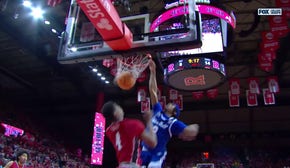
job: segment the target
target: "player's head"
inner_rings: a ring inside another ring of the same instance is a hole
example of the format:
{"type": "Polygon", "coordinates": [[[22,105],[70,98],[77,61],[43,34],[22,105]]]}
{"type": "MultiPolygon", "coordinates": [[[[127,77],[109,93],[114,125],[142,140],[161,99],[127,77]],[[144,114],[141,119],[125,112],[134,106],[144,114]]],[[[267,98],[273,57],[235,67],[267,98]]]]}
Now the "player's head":
{"type": "Polygon", "coordinates": [[[119,121],[123,120],[124,116],[124,113],[122,107],[115,102],[111,101],[107,102],[103,105],[103,106],[101,111],[104,116],[107,119],[105,120],[112,121],[119,121]]]}
{"type": "Polygon", "coordinates": [[[22,150],[16,153],[16,161],[21,163],[24,164],[27,160],[29,156],[28,152],[23,150],[22,150]]]}
{"type": "Polygon", "coordinates": [[[174,118],[178,118],[180,114],[180,109],[178,105],[174,103],[168,103],[165,107],[165,111],[171,116],[176,117],[174,118]]]}

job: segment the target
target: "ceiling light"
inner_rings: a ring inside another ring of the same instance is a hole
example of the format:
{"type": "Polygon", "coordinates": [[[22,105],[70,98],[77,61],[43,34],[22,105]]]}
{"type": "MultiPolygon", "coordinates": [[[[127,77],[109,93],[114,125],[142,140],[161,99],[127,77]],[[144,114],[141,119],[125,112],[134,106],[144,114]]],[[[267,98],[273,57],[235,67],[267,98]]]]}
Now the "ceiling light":
{"type": "Polygon", "coordinates": [[[46,20],[43,22],[47,25],[50,25],[50,21],[46,20]]]}
{"type": "Polygon", "coordinates": [[[53,27],[51,30],[53,33],[57,33],[57,32],[53,27]]]}
{"type": "Polygon", "coordinates": [[[105,77],[101,77],[101,80],[105,80],[106,78],[105,77]]]}
{"type": "Polygon", "coordinates": [[[93,72],[96,72],[99,71],[95,68],[92,69],[93,72]]]}
{"type": "Polygon", "coordinates": [[[44,11],[40,8],[38,7],[36,8],[31,8],[32,11],[31,14],[35,19],[38,19],[43,18],[44,11]]]}
{"type": "Polygon", "coordinates": [[[32,7],[32,3],[30,1],[26,0],[24,0],[22,4],[23,4],[23,6],[30,8],[32,7]]]}
{"type": "Polygon", "coordinates": [[[101,73],[97,73],[98,76],[102,76],[102,74],[101,73]]]}
{"type": "Polygon", "coordinates": [[[109,81],[105,81],[106,85],[107,84],[111,83],[109,81]]]}

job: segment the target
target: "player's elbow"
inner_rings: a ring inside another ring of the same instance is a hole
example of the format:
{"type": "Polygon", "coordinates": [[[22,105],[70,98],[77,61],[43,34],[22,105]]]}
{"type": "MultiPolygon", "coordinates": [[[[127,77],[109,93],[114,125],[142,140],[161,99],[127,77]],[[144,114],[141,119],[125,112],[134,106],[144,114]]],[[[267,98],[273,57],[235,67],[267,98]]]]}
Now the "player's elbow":
{"type": "Polygon", "coordinates": [[[197,135],[199,131],[199,127],[198,124],[190,124],[192,125],[188,125],[179,136],[179,138],[184,139],[182,140],[187,140],[187,141],[195,139],[195,138],[197,135]]]}
{"type": "Polygon", "coordinates": [[[157,145],[157,139],[156,135],[153,135],[150,140],[148,144],[149,147],[151,148],[155,148],[157,145]]]}

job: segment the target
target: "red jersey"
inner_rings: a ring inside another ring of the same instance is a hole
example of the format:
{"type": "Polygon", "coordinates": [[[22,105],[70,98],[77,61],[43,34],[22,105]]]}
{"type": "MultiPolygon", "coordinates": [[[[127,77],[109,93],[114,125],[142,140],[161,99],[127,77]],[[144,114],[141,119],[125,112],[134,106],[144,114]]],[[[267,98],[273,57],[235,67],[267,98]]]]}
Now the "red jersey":
{"type": "Polygon", "coordinates": [[[113,123],[106,129],[106,135],[114,146],[119,164],[122,162],[129,162],[136,163],[139,165],[141,164],[140,153],[140,137],[143,132],[145,128],[144,124],[140,121],[136,119],[125,119],[121,121],[113,123]]]}
{"type": "Polygon", "coordinates": [[[10,168],[25,168],[27,166],[22,165],[24,166],[19,166],[17,162],[15,160],[12,165],[11,164],[10,168]]]}

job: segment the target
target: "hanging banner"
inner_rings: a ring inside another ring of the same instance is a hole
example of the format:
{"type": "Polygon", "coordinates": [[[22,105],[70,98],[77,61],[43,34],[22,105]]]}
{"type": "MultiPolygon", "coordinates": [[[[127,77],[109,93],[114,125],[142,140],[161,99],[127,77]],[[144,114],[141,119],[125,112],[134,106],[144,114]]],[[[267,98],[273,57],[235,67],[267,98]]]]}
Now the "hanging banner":
{"type": "Polygon", "coordinates": [[[276,7],[278,7],[282,8],[282,15],[284,15],[288,18],[290,18],[290,0],[276,0],[276,7]]]}
{"type": "Polygon", "coordinates": [[[202,99],[204,95],[204,91],[195,91],[197,92],[192,92],[192,95],[193,99],[198,100],[202,99]]]}
{"type": "Polygon", "coordinates": [[[147,88],[144,86],[142,87],[138,87],[137,90],[137,102],[141,102],[146,100],[147,95],[146,92],[147,88]]]}
{"type": "Polygon", "coordinates": [[[117,67],[114,63],[114,65],[110,67],[110,74],[113,76],[115,76],[117,72],[117,67]]]}
{"type": "Polygon", "coordinates": [[[161,96],[161,99],[159,101],[162,107],[162,109],[165,109],[166,103],[166,96],[161,96]]]}
{"type": "Polygon", "coordinates": [[[235,79],[233,78],[229,80],[229,85],[231,93],[231,94],[235,95],[239,95],[240,93],[240,80],[239,79],[235,79]]]}
{"type": "Polygon", "coordinates": [[[62,2],[62,0],[47,0],[47,5],[53,7],[54,7],[62,2]]]}
{"type": "Polygon", "coordinates": [[[269,22],[269,26],[271,31],[279,38],[283,37],[287,35],[289,31],[287,19],[285,15],[278,15],[276,16],[268,16],[269,22]]]}
{"type": "Polygon", "coordinates": [[[144,100],[146,101],[142,101],[141,104],[141,113],[143,113],[150,110],[150,98],[148,97],[144,100]]]}
{"type": "Polygon", "coordinates": [[[267,77],[269,91],[272,93],[279,93],[280,91],[280,89],[277,76],[271,76],[267,77]]]}
{"type": "Polygon", "coordinates": [[[169,89],[169,100],[177,100],[178,98],[178,91],[174,89],[169,89]]]}
{"type": "Polygon", "coordinates": [[[273,92],[272,94],[268,88],[264,88],[263,91],[264,104],[267,105],[271,105],[275,104],[275,96],[273,92]]]}
{"type": "Polygon", "coordinates": [[[211,90],[207,90],[206,93],[207,97],[210,99],[215,99],[218,95],[218,89],[209,89],[211,90]]]}
{"type": "Polygon", "coordinates": [[[261,33],[262,41],[260,45],[260,48],[262,53],[267,52],[275,52],[279,47],[279,41],[277,36],[276,38],[276,35],[271,31],[262,31],[261,33]]]}
{"type": "Polygon", "coordinates": [[[260,94],[259,82],[258,78],[252,77],[250,78],[248,78],[248,82],[249,88],[250,93],[255,94],[260,94]]]}
{"type": "Polygon", "coordinates": [[[115,60],[111,58],[106,58],[108,59],[103,59],[103,63],[102,61],[103,66],[107,67],[108,68],[112,67],[115,63],[116,61],[115,60]]]}
{"type": "Polygon", "coordinates": [[[98,165],[102,165],[103,155],[104,144],[105,128],[105,119],[101,113],[97,113],[96,111],[95,115],[94,126],[93,139],[92,143],[91,160],[91,164],[98,165]]]}
{"type": "Polygon", "coordinates": [[[249,106],[257,106],[258,104],[257,98],[257,94],[253,93],[250,92],[250,90],[246,90],[247,104],[249,106]]]}
{"type": "Polygon", "coordinates": [[[262,70],[268,72],[272,71],[273,67],[273,62],[266,59],[265,60],[265,56],[262,55],[266,53],[260,53],[258,54],[259,68],[262,70]]]}
{"type": "Polygon", "coordinates": [[[162,86],[160,85],[158,85],[157,90],[157,95],[159,102],[161,100],[162,94],[162,86]]]}
{"type": "Polygon", "coordinates": [[[173,102],[179,106],[180,110],[183,110],[183,96],[182,95],[178,95],[178,99],[174,100],[173,102]]]}
{"type": "Polygon", "coordinates": [[[239,107],[240,106],[239,95],[240,94],[232,94],[230,90],[228,91],[229,99],[229,103],[230,107],[239,107]]]}

